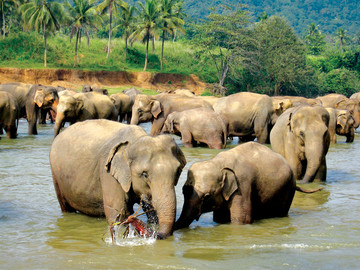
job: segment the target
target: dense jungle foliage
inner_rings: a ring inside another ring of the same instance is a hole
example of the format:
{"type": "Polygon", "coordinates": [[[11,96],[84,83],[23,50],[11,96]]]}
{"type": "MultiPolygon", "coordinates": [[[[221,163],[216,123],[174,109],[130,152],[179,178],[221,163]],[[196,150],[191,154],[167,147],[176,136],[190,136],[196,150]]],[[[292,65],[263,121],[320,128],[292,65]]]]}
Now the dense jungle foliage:
{"type": "Polygon", "coordinates": [[[294,0],[262,1],[243,1],[241,5],[221,5],[222,2],[230,3],[233,1],[203,1],[199,2],[174,0],[155,0],[137,1],[107,0],[94,2],[90,0],[56,1],[29,0],[24,2],[12,0],[0,0],[1,10],[0,66],[7,67],[38,68],[69,68],[100,70],[116,70],[161,72],[168,73],[196,74],[204,81],[210,83],[209,90],[214,94],[229,94],[241,91],[250,91],[274,95],[300,95],[310,97],[336,92],[348,95],[360,91],[360,35],[357,31],[360,5],[353,0],[329,1],[321,4],[313,0],[303,1],[294,0]],[[217,6],[210,9],[212,3],[217,6]]]}

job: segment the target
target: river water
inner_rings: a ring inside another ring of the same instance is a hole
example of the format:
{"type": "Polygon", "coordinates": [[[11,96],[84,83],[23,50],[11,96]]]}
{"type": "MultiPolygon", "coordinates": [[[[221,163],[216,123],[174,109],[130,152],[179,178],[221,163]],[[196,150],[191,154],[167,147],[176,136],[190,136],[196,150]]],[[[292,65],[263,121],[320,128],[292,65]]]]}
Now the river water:
{"type": "MultiPolygon", "coordinates": [[[[50,124],[39,127],[37,136],[28,136],[26,120],[20,120],[18,139],[12,140],[2,137],[0,147],[0,269],[209,269],[360,269],[360,173],[359,169],[360,151],[360,134],[356,135],[354,143],[346,145],[345,138],[338,137],[338,144],[331,146],[327,155],[328,171],[327,183],[314,183],[304,186],[308,188],[324,187],[323,191],[313,194],[302,194],[297,192],[290,210],[288,217],[263,220],[244,226],[227,224],[221,225],[214,223],[210,214],[205,214],[188,228],[176,232],[166,240],[160,240],[132,238],[118,241],[117,245],[109,243],[108,223],[102,218],[94,218],[79,214],[61,213],[53,186],[49,162],[49,152],[52,141],[54,126],[50,124]]],[[[176,138],[188,161],[176,188],[177,196],[177,217],[180,213],[183,203],[182,186],[186,179],[187,170],[192,163],[213,157],[220,151],[203,148],[183,149],[180,139],[176,138]]],[[[150,131],[150,124],[144,124],[145,131],[150,131]]],[[[236,145],[235,141],[227,147],[236,145]]]]}

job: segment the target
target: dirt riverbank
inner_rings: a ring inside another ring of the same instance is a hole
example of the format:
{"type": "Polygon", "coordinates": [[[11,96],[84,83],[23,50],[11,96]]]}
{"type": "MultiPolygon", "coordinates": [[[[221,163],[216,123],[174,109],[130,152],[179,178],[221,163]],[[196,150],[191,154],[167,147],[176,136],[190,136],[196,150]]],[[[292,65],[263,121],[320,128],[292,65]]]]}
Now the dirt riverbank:
{"type": "Polygon", "coordinates": [[[201,94],[206,89],[206,84],[200,81],[198,77],[194,75],[169,74],[163,73],[137,72],[115,71],[92,71],[76,70],[54,69],[31,69],[9,68],[0,68],[0,83],[18,82],[29,83],[33,84],[37,83],[54,86],[61,86],[69,88],[78,89],[87,84],[106,88],[107,87],[133,86],[141,88],[150,89],[161,91],[183,88],[189,89],[197,94],[201,94]]]}

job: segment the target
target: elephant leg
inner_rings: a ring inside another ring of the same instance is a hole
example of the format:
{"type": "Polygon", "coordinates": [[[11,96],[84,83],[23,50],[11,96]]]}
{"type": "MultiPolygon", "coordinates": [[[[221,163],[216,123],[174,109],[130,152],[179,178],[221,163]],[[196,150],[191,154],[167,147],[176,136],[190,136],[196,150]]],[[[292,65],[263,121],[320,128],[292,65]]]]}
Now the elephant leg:
{"type": "Polygon", "coordinates": [[[77,210],[75,209],[68,203],[66,199],[63,195],[59,187],[58,182],[56,179],[56,178],[53,174],[53,180],[54,186],[58,201],[59,201],[60,207],[62,212],[76,212],[77,210]]]}
{"type": "Polygon", "coordinates": [[[128,208],[126,201],[125,194],[120,185],[112,176],[105,172],[103,172],[101,176],[101,180],[103,201],[105,215],[108,222],[110,225],[116,221],[121,221],[131,214],[132,214],[133,210],[128,208]]]}
{"type": "Polygon", "coordinates": [[[315,177],[315,179],[322,181],[326,181],[327,173],[327,171],[326,158],[324,157],[322,162],[317,173],[315,177]]]}
{"type": "Polygon", "coordinates": [[[187,129],[183,129],[185,130],[181,130],[181,134],[182,142],[184,147],[188,147],[190,148],[194,146],[193,141],[192,135],[190,131],[187,129]]]}
{"type": "Polygon", "coordinates": [[[229,204],[231,219],[231,223],[240,224],[248,224],[252,223],[252,217],[251,192],[251,188],[250,187],[241,189],[241,194],[239,193],[234,194],[229,204]]]}
{"type": "Polygon", "coordinates": [[[355,133],[355,129],[353,128],[352,127],[350,133],[346,135],[346,142],[348,143],[352,143],[354,141],[355,133]]]}
{"type": "Polygon", "coordinates": [[[269,138],[268,125],[265,123],[255,121],[254,125],[254,129],[255,135],[257,139],[257,142],[262,144],[269,143],[269,138]]]}
{"type": "Polygon", "coordinates": [[[224,205],[221,206],[221,207],[214,210],[213,213],[213,221],[219,223],[228,223],[230,220],[230,212],[228,206],[224,205]]]}

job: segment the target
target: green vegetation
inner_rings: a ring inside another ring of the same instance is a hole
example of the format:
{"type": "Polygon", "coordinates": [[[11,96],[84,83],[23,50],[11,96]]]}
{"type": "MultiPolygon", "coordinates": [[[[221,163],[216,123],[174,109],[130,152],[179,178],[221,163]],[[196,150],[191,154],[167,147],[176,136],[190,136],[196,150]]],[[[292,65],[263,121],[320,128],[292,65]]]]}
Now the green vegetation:
{"type": "MultiPolygon", "coordinates": [[[[301,11],[304,7],[300,0],[284,1],[242,1],[249,6],[241,4],[231,5],[229,0],[226,5],[220,3],[206,13],[207,17],[197,18],[195,24],[190,22],[193,18],[190,11],[186,9],[191,1],[169,0],[151,0],[139,1],[105,0],[101,1],[83,0],[66,1],[63,6],[57,4],[65,1],[29,0],[0,0],[2,4],[1,14],[0,67],[41,68],[45,65],[51,68],[120,71],[143,71],[198,75],[200,79],[213,85],[204,94],[229,94],[241,91],[249,91],[273,95],[300,95],[309,97],[335,92],[347,95],[360,91],[360,33],[354,34],[354,26],[347,28],[348,24],[339,21],[349,10],[344,7],[351,7],[355,12],[359,8],[350,0],[336,4],[332,0],[322,6],[316,1],[307,1],[309,19],[315,11],[330,17],[334,10],[338,10],[336,27],[325,27],[315,19],[300,28],[300,24],[294,25],[295,8],[301,11]],[[287,10],[287,18],[274,14],[282,14],[283,10],[287,10]],[[268,4],[267,8],[260,8],[262,2],[268,4]]],[[[201,1],[197,5],[207,9],[210,1],[201,1]]]]}

